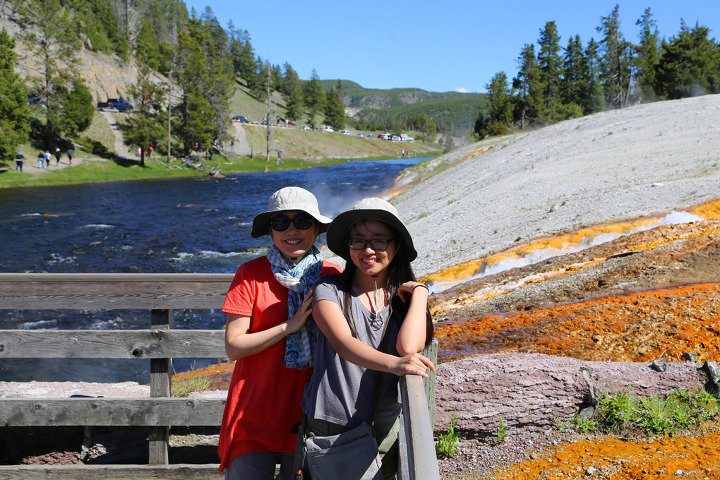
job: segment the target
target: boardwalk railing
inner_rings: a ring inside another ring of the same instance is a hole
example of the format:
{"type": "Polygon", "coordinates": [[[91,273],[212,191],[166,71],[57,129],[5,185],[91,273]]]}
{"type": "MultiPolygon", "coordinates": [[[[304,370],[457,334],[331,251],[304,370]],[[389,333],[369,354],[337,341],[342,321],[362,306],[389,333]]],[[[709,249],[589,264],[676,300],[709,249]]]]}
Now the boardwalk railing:
{"type": "MultiPolygon", "coordinates": [[[[182,464],[170,465],[168,451],[170,426],[220,426],[225,399],[171,398],[172,358],[219,358],[224,356],[224,332],[220,330],[173,330],[173,309],[220,309],[232,278],[231,274],[0,274],[0,310],[147,310],[149,314],[149,330],[0,330],[0,358],[83,358],[150,359],[150,398],[66,398],[0,399],[0,426],[11,427],[84,426],[140,426],[149,428],[149,465],[75,466],[0,466],[0,478],[77,479],[95,477],[124,479],[151,478],[179,479],[200,478],[220,478],[217,464],[195,465],[182,464]]],[[[404,414],[402,463],[400,475],[402,479],[438,479],[431,425],[422,379],[408,376],[401,384],[404,414]]]]}

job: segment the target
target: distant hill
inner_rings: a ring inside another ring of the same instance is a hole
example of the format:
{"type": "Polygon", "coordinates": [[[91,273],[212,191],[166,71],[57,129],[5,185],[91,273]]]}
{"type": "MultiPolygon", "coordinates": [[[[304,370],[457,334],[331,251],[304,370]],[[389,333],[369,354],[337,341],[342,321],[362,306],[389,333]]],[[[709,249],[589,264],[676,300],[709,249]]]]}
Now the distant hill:
{"type": "MultiPolygon", "coordinates": [[[[448,92],[431,92],[416,88],[374,89],[368,89],[350,80],[340,80],[345,98],[346,113],[349,119],[360,124],[407,124],[419,113],[427,113],[440,129],[446,129],[452,132],[453,136],[463,136],[473,129],[479,110],[487,107],[487,94],[448,92]]],[[[339,80],[321,80],[324,89],[334,88],[339,80]]]]}

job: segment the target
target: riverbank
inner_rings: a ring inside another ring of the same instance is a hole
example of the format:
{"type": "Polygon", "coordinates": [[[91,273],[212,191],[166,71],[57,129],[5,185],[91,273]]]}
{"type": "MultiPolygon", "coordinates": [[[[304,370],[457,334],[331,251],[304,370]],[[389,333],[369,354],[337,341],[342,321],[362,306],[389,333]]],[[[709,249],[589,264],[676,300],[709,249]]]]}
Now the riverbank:
{"type": "MultiPolygon", "coordinates": [[[[137,158],[128,159],[122,158],[107,159],[79,152],[79,156],[74,157],[71,166],[67,157],[63,157],[58,166],[53,156],[50,168],[37,169],[37,160],[33,158],[24,162],[23,172],[15,171],[13,166],[0,167],[0,188],[9,188],[29,186],[43,186],[139,180],[202,177],[210,176],[212,171],[219,175],[247,172],[298,170],[322,166],[334,165],[356,161],[386,160],[400,157],[395,155],[369,156],[358,158],[326,158],[310,160],[295,158],[283,158],[281,163],[277,166],[276,159],[266,162],[265,156],[241,157],[230,154],[226,156],[215,155],[212,161],[205,161],[201,155],[190,157],[196,165],[203,164],[203,170],[189,167],[174,158],[169,164],[164,157],[152,156],[145,159],[145,167],[141,167],[137,158]]],[[[438,154],[433,150],[404,157],[408,158],[432,158],[438,154]]]]}

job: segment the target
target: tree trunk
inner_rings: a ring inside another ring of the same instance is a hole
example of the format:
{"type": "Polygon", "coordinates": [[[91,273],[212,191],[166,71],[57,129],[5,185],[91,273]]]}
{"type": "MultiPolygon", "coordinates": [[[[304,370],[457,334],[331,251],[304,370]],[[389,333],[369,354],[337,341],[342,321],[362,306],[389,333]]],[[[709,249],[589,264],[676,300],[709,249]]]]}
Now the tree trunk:
{"type": "Polygon", "coordinates": [[[458,421],[458,429],[465,434],[482,436],[495,435],[501,418],[510,433],[536,432],[551,428],[558,419],[571,420],[582,407],[594,405],[604,392],[618,393],[627,391],[629,384],[637,397],[648,397],[653,394],[667,394],[674,390],[702,388],[707,382],[717,382],[715,378],[692,362],[667,364],[666,372],[658,372],[647,363],[587,362],[571,358],[534,354],[491,354],[445,363],[437,366],[437,379],[435,431],[441,433],[446,431],[453,413],[458,421]]]}

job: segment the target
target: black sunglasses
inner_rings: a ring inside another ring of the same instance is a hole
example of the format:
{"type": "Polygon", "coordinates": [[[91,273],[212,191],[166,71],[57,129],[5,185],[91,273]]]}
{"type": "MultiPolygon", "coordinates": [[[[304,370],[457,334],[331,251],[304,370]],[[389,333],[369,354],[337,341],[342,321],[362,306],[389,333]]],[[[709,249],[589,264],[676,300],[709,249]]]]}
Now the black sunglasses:
{"type": "Polygon", "coordinates": [[[353,250],[364,250],[369,245],[372,250],[377,251],[385,251],[388,247],[391,241],[395,239],[378,239],[366,240],[359,238],[351,238],[348,242],[349,248],[353,250]]]}
{"type": "Polygon", "coordinates": [[[279,215],[271,217],[269,221],[269,225],[274,230],[280,232],[287,230],[292,222],[295,227],[299,230],[306,230],[312,227],[314,223],[314,218],[303,214],[298,214],[292,219],[285,215],[279,215]]]}

